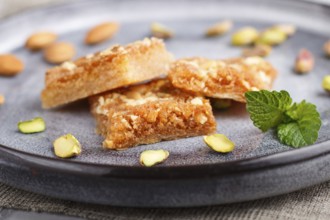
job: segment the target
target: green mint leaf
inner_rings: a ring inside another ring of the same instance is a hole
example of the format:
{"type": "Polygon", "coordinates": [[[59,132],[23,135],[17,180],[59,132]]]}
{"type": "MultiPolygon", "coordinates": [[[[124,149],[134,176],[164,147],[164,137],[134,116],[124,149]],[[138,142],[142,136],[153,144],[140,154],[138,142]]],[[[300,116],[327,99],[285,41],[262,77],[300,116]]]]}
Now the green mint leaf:
{"type": "Polygon", "coordinates": [[[286,121],[287,116],[285,113],[287,109],[292,105],[292,100],[288,92],[284,91],[277,92],[276,90],[271,92],[266,90],[262,90],[260,91],[254,91],[246,92],[245,95],[247,102],[247,110],[254,125],[263,131],[267,131],[268,129],[276,127],[284,121],[286,121]]]}
{"type": "Polygon", "coordinates": [[[279,125],[277,129],[278,137],[282,143],[294,147],[300,147],[312,144],[317,140],[318,136],[318,132],[321,126],[321,122],[320,115],[317,110],[315,105],[305,102],[307,101],[302,101],[301,103],[292,105],[292,107],[285,113],[293,120],[286,124],[279,125]]]}

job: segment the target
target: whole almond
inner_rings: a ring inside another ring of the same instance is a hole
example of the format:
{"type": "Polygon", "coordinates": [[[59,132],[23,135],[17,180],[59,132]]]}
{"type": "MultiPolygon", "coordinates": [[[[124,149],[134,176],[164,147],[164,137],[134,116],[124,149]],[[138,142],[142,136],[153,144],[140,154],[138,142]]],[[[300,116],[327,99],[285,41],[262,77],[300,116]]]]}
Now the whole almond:
{"type": "Polygon", "coordinates": [[[16,56],[9,54],[2,54],[4,55],[0,55],[0,75],[12,76],[16,75],[21,72],[24,68],[24,65],[21,60],[16,57],[16,56]]]}
{"type": "Polygon", "coordinates": [[[5,97],[4,96],[0,94],[0,105],[3,105],[5,102],[5,97]]]}
{"type": "Polygon", "coordinates": [[[88,44],[97,44],[109,39],[113,37],[117,32],[119,28],[119,24],[114,22],[107,22],[98,25],[91,29],[87,34],[85,38],[85,43],[88,44]]]}
{"type": "Polygon", "coordinates": [[[46,47],[44,51],[44,59],[50,63],[56,64],[63,63],[63,62],[71,60],[74,57],[75,53],[75,49],[73,45],[69,43],[63,42],[56,42],[46,47]]]}
{"type": "Polygon", "coordinates": [[[25,47],[33,51],[42,49],[54,42],[57,38],[58,37],[55,33],[49,32],[40,32],[33,34],[28,38],[26,42],[25,47]]]}

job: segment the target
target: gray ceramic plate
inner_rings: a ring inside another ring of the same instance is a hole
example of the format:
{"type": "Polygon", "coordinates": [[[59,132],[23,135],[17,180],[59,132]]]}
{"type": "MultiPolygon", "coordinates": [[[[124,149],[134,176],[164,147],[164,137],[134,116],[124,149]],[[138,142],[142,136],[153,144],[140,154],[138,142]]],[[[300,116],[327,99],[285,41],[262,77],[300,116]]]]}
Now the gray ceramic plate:
{"type": "Polygon", "coordinates": [[[180,0],[160,1],[134,0],[116,1],[97,0],[99,1],[79,1],[68,4],[29,11],[0,21],[0,52],[11,52],[22,58],[27,67],[22,74],[14,78],[0,78],[0,92],[6,96],[6,104],[0,108],[0,141],[3,163],[3,171],[0,175],[2,181],[20,188],[52,196],[79,201],[126,206],[172,207],[217,204],[249,200],[289,192],[330,179],[328,159],[330,150],[330,97],[321,89],[321,82],[324,75],[329,74],[330,61],[323,57],[322,46],[329,35],[328,22],[330,18],[330,10],[328,6],[300,1],[204,1],[200,0],[186,1],[180,0]],[[299,31],[285,43],[275,48],[268,60],[279,70],[279,76],[275,84],[275,90],[283,89],[289,91],[295,101],[306,100],[316,104],[322,116],[322,125],[318,140],[314,145],[299,149],[293,149],[279,143],[273,132],[262,133],[252,125],[244,105],[236,104],[229,111],[215,112],[218,124],[217,132],[225,134],[236,143],[236,148],[231,154],[221,155],[213,152],[205,146],[201,137],[196,137],[141,146],[123,151],[108,151],[101,148],[102,138],[95,134],[95,123],[89,112],[87,101],[82,101],[54,110],[42,111],[39,96],[43,86],[45,70],[51,66],[43,61],[41,53],[31,53],[23,48],[23,43],[28,35],[38,30],[50,30],[60,33],[60,40],[74,43],[79,56],[103,49],[117,43],[125,44],[148,36],[151,21],[159,21],[169,26],[177,33],[174,38],[166,42],[168,49],[178,57],[201,56],[212,58],[223,58],[239,56],[242,50],[230,46],[230,34],[216,38],[205,38],[203,34],[206,28],[216,22],[228,18],[235,22],[235,30],[243,26],[250,25],[262,29],[271,25],[281,23],[291,23],[297,25],[299,31]],[[111,41],[92,47],[83,45],[84,35],[89,27],[106,20],[119,21],[122,25],[119,33],[111,41]],[[52,141],[59,136],[69,132],[75,135],[83,145],[83,153],[78,157],[67,160],[56,159],[52,150],[52,141]],[[311,50],[316,58],[316,66],[312,73],[302,76],[294,74],[292,70],[295,56],[301,47],[311,50]],[[138,162],[139,153],[147,149],[160,149],[170,150],[170,157],[165,163],[151,168],[141,167],[138,162]],[[43,117],[47,123],[47,131],[38,134],[26,135],[18,133],[16,125],[18,121],[32,118],[37,116],[43,117]]]}

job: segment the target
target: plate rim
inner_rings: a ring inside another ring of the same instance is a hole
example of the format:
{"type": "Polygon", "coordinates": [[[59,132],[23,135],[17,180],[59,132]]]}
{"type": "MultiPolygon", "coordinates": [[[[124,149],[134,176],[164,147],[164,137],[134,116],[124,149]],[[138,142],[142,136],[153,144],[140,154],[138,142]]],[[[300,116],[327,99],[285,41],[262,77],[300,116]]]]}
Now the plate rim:
{"type": "MultiPolygon", "coordinates": [[[[191,165],[159,166],[150,167],[138,166],[132,166],[90,163],[88,162],[68,160],[43,156],[19,150],[6,146],[0,144],[0,152],[4,154],[7,159],[11,159],[20,164],[39,169],[43,169],[83,176],[98,176],[108,178],[121,178],[128,179],[132,178],[157,179],[189,178],[216,177],[241,173],[252,171],[259,171],[268,168],[288,165],[319,157],[325,154],[330,154],[330,140],[297,149],[291,149],[283,152],[262,156],[226,162],[222,162],[210,164],[191,165]]],[[[78,4],[83,4],[89,0],[82,0],[80,1],[64,2],[47,5],[43,5],[21,10],[15,13],[10,14],[0,19],[0,25],[11,19],[28,15],[42,10],[46,10],[78,4]]],[[[321,1],[299,0],[281,0],[277,2],[322,6],[330,11],[330,4],[321,1]]]]}

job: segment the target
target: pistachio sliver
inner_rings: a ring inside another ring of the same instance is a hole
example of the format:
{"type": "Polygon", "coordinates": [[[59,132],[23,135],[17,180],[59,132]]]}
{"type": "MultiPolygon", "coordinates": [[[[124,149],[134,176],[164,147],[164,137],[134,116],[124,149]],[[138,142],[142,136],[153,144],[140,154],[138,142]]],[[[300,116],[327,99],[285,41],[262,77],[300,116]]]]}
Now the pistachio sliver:
{"type": "Polygon", "coordinates": [[[228,32],[232,28],[233,24],[233,22],[229,20],[224,20],[226,21],[219,22],[207,29],[205,35],[209,37],[217,36],[222,35],[228,32]]]}
{"type": "Polygon", "coordinates": [[[295,66],[294,68],[297,73],[301,74],[305,74],[311,71],[314,67],[314,57],[312,53],[306,49],[301,49],[298,54],[295,62],[295,66]]]}
{"type": "Polygon", "coordinates": [[[143,165],[147,167],[150,167],[157,164],[162,162],[168,158],[169,154],[169,152],[165,150],[159,149],[161,150],[149,150],[143,151],[140,155],[140,161],[141,165],[143,165]]]}
{"type": "Polygon", "coordinates": [[[268,56],[271,52],[272,51],[272,47],[268,45],[263,44],[259,44],[249,48],[245,48],[242,53],[243,56],[246,57],[257,56],[264,57],[268,56]]]}
{"type": "Polygon", "coordinates": [[[73,157],[80,154],[81,152],[81,146],[78,140],[71,134],[66,134],[56,139],[53,144],[54,148],[54,151],[55,155],[61,158],[68,158],[73,157]]]}
{"type": "Polygon", "coordinates": [[[278,24],[280,25],[276,25],[270,28],[272,29],[279,30],[283,32],[289,37],[295,34],[297,28],[296,27],[296,26],[289,24],[278,24]]]}
{"type": "Polygon", "coordinates": [[[269,29],[261,33],[256,42],[256,44],[261,44],[272,45],[277,45],[283,43],[287,38],[287,37],[286,33],[285,33],[279,29],[269,29]]]}
{"type": "Polygon", "coordinates": [[[324,52],[327,57],[330,57],[330,40],[329,40],[324,44],[323,48],[324,52]]]}
{"type": "Polygon", "coordinates": [[[322,82],[322,86],[325,91],[330,92],[330,75],[328,75],[324,77],[322,82]]]}
{"type": "Polygon", "coordinates": [[[217,152],[224,153],[228,153],[233,151],[235,146],[236,145],[223,134],[212,134],[214,135],[204,136],[204,142],[213,150],[217,152]]]}
{"type": "Polygon", "coordinates": [[[19,122],[18,124],[18,128],[21,133],[29,134],[32,133],[36,133],[44,131],[46,129],[46,125],[44,120],[40,117],[36,117],[36,118],[30,120],[24,121],[19,122]]]}
{"type": "Polygon", "coordinates": [[[251,27],[245,27],[243,28],[242,28],[233,34],[231,39],[232,45],[238,46],[242,46],[251,44],[257,39],[259,34],[257,30],[255,28],[251,27]]]}
{"type": "Polygon", "coordinates": [[[151,24],[151,32],[153,36],[158,38],[167,39],[173,37],[174,34],[171,30],[165,26],[159,23],[158,23],[155,22],[151,24]]]}

